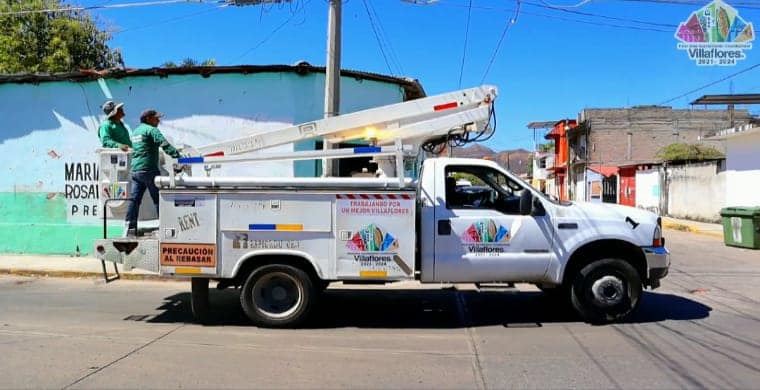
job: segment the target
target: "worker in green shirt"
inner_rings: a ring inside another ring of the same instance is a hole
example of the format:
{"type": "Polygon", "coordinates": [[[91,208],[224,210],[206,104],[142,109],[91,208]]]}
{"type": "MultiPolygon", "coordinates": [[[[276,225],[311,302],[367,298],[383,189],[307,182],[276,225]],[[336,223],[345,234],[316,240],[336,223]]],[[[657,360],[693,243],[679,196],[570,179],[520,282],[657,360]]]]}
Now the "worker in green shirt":
{"type": "Polygon", "coordinates": [[[131,139],[132,150],[131,169],[131,193],[126,217],[127,221],[127,235],[134,234],[137,229],[137,222],[140,205],[146,189],[149,191],[154,203],[157,214],[159,198],[158,189],[154,182],[155,177],[159,175],[159,147],[172,157],[179,158],[180,154],[164,137],[158,129],[158,125],[163,114],[154,110],[146,110],[141,114],[140,119],[141,124],[133,131],[131,139]]]}
{"type": "Polygon", "coordinates": [[[116,103],[109,100],[101,107],[107,118],[99,127],[98,135],[102,146],[106,148],[118,148],[126,152],[132,145],[129,133],[122,120],[126,116],[123,109],[124,103],[116,103]]]}

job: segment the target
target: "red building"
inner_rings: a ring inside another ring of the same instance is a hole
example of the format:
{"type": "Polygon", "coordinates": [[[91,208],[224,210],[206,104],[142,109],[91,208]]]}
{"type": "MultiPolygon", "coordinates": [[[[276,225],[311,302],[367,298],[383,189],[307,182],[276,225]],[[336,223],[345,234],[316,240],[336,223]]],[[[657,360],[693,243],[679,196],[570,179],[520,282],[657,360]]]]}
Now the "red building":
{"type": "Polygon", "coordinates": [[[566,181],[568,162],[569,164],[568,148],[567,131],[577,126],[577,121],[566,119],[555,123],[551,131],[545,137],[545,139],[554,141],[554,165],[546,168],[548,175],[547,182],[553,180],[557,193],[555,194],[560,200],[568,200],[567,181],[566,181]]]}

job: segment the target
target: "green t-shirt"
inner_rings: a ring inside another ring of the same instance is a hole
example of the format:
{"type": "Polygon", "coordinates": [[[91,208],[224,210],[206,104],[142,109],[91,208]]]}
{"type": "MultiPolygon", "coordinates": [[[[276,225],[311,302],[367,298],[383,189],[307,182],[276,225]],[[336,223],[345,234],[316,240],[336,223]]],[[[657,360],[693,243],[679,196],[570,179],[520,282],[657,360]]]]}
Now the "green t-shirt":
{"type": "Polygon", "coordinates": [[[133,132],[131,140],[133,151],[132,149],[131,171],[145,171],[158,170],[158,148],[161,147],[166,153],[175,158],[180,158],[179,152],[171,145],[167,141],[157,128],[146,124],[140,124],[133,132]]]}
{"type": "Polygon", "coordinates": [[[109,119],[103,122],[99,128],[98,135],[101,141],[101,146],[108,148],[118,148],[122,145],[132,146],[129,133],[128,131],[122,122],[116,122],[109,119]]]}

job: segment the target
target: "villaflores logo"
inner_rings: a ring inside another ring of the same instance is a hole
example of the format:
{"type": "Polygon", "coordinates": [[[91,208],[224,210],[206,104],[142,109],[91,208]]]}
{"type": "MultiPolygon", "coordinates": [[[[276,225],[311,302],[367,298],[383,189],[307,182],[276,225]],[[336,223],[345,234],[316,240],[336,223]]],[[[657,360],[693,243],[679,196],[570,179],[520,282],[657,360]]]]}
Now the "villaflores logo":
{"type": "Polygon", "coordinates": [[[746,22],[735,9],[720,0],[715,1],[692,13],[687,21],[679,25],[675,37],[680,41],[677,46],[678,50],[686,50],[690,58],[699,66],[735,66],[738,61],[746,58],[744,51],[751,49],[754,38],[753,24],[746,22]]]}

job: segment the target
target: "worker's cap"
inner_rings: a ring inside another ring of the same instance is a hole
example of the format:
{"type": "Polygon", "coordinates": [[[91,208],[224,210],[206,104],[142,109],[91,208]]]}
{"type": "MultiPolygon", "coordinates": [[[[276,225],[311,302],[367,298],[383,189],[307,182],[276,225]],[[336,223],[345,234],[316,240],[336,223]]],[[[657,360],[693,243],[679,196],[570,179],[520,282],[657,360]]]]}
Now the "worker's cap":
{"type": "Polygon", "coordinates": [[[149,118],[154,117],[160,118],[163,117],[163,113],[157,111],[152,109],[150,109],[142,112],[140,116],[140,122],[142,123],[146,123],[146,122],[149,118]]]}
{"type": "Polygon", "coordinates": [[[116,103],[113,101],[108,100],[104,103],[102,107],[103,111],[107,117],[109,119],[115,115],[118,111],[118,110],[124,106],[124,103],[116,103]]]}

